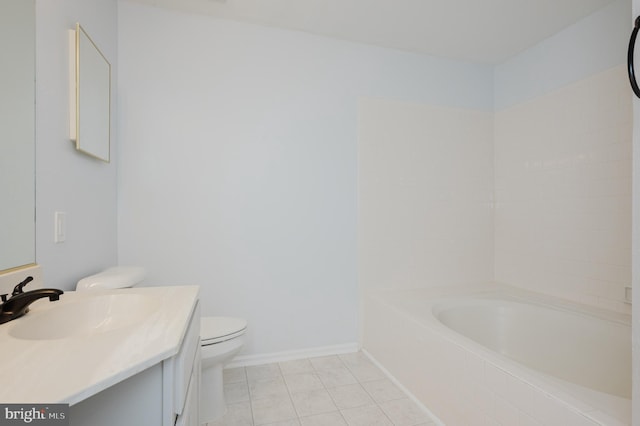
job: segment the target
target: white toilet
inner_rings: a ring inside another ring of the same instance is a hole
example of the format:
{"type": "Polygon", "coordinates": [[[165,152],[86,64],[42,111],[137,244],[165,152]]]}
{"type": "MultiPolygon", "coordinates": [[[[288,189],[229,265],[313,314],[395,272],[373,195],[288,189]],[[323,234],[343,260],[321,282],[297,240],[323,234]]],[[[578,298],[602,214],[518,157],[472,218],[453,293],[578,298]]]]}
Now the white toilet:
{"type": "MultiPolygon", "coordinates": [[[[201,356],[202,362],[201,375],[200,410],[200,423],[206,423],[211,422],[223,416],[226,411],[226,405],[223,390],[223,368],[241,349],[244,344],[244,336],[247,325],[247,320],[227,317],[201,317],[201,356]]],[[[113,289],[133,287],[141,282],[145,276],[144,268],[137,267],[124,267],[120,266],[111,268],[94,275],[82,279],[77,283],[76,291],[88,291],[96,289],[113,289]]]]}
{"type": "Polygon", "coordinates": [[[237,318],[225,317],[201,317],[202,372],[201,378],[200,419],[201,423],[212,422],[226,413],[226,405],[223,390],[223,368],[241,349],[244,344],[244,336],[247,325],[246,320],[237,318]]]}

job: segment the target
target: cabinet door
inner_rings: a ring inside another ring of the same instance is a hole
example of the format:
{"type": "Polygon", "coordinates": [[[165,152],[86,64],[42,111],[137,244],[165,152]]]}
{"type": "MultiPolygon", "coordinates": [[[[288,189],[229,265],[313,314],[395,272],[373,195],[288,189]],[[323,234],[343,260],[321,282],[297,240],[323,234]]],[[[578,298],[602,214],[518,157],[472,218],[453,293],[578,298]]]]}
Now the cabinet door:
{"type": "Polygon", "coordinates": [[[200,375],[200,350],[196,354],[193,370],[191,375],[187,392],[185,399],[185,404],[181,415],[176,420],[175,426],[201,426],[199,420],[199,391],[200,383],[199,385],[200,375]]]}
{"type": "Polygon", "coordinates": [[[174,409],[175,414],[181,415],[186,402],[188,387],[191,381],[197,356],[201,352],[200,337],[200,312],[198,303],[195,308],[192,318],[184,339],[181,349],[174,359],[174,370],[173,374],[174,386],[174,409]]]}
{"type": "Polygon", "coordinates": [[[200,316],[199,303],[196,303],[182,346],[177,355],[163,362],[163,419],[162,426],[187,425],[191,424],[198,426],[199,414],[199,384],[201,351],[200,344],[200,316]]]}
{"type": "Polygon", "coordinates": [[[125,426],[162,425],[162,387],[163,383],[162,368],[160,364],[155,365],[77,404],[70,407],[69,426],[125,426]]]}

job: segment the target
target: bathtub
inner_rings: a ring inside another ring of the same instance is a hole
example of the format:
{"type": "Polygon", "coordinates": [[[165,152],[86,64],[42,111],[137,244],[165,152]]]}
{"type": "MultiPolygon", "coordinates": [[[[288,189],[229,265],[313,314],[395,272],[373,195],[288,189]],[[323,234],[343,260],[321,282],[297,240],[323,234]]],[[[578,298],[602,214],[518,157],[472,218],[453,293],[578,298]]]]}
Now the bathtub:
{"type": "Polygon", "coordinates": [[[597,310],[505,286],[492,284],[469,288],[426,289],[371,293],[365,297],[362,345],[365,351],[444,424],[451,426],[495,423],[509,425],[530,424],[553,425],[631,425],[631,329],[629,316],[597,310]]]}

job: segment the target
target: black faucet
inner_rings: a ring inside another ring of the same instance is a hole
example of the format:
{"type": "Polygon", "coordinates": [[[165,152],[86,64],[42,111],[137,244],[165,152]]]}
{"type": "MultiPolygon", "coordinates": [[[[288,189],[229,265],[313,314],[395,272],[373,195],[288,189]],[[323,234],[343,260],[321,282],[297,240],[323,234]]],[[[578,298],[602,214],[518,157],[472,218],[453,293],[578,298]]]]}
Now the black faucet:
{"type": "Polygon", "coordinates": [[[0,306],[0,324],[2,324],[25,315],[29,309],[29,305],[39,299],[48,297],[50,301],[56,301],[63,292],[62,290],[54,289],[50,288],[40,289],[24,292],[23,287],[34,279],[31,276],[26,279],[17,285],[14,289],[11,296],[7,301],[7,294],[0,295],[3,303],[0,306]]]}
{"type": "MultiPolygon", "coordinates": [[[[29,282],[33,281],[33,277],[32,276],[28,276],[27,278],[15,286],[12,292],[12,296],[15,296],[19,294],[23,293],[23,289],[29,282]]],[[[3,301],[5,301],[4,299],[3,297],[3,301]]]]}

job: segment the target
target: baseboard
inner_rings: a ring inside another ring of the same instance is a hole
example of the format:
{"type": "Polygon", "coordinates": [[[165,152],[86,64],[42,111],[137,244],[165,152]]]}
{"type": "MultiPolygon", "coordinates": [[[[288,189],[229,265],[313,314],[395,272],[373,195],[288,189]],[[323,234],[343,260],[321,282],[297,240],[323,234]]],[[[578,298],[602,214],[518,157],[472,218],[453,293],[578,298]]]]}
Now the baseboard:
{"type": "Polygon", "coordinates": [[[356,343],[349,343],[347,344],[319,347],[300,350],[288,351],[272,353],[240,356],[235,357],[232,362],[225,366],[225,368],[233,368],[288,361],[309,358],[358,352],[360,346],[356,343]]]}
{"type": "Polygon", "coordinates": [[[364,349],[360,349],[362,353],[378,367],[392,382],[406,394],[408,398],[418,405],[438,426],[446,426],[444,422],[443,422],[411,392],[396,379],[389,371],[372,356],[369,352],[364,349]]]}

